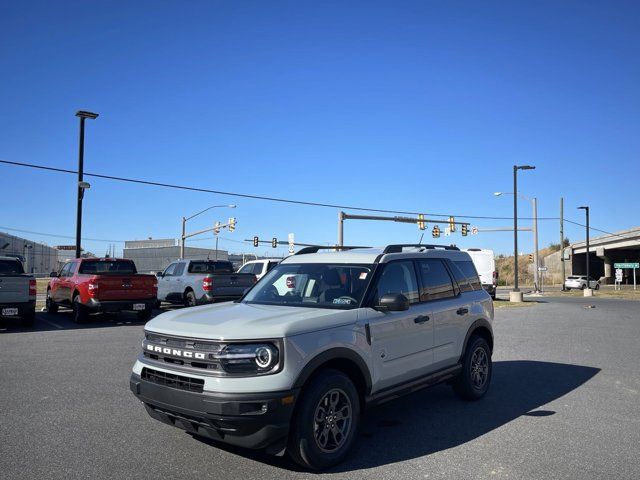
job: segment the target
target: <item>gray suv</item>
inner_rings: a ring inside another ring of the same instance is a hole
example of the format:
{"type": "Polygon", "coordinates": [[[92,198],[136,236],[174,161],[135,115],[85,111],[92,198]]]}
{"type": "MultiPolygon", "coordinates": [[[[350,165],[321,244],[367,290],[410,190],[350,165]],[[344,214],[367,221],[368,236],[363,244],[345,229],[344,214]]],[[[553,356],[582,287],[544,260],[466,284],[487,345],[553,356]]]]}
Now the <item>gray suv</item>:
{"type": "Polygon", "coordinates": [[[310,469],[325,469],[344,459],[356,440],[361,413],[368,407],[446,380],[463,399],[476,400],[485,395],[491,382],[493,338],[493,302],[481,285],[469,255],[455,248],[430,245],[390,245],[383,249],[341,247],[341,251],[318,252],[324,247],[307,247],[270,270],[240,301],[163,313],[146,324],[141,353],[133,368],[129,386],[153,418],[193,434],[230,444],[280,454],[287,452],[296,462],[310,469]]]}

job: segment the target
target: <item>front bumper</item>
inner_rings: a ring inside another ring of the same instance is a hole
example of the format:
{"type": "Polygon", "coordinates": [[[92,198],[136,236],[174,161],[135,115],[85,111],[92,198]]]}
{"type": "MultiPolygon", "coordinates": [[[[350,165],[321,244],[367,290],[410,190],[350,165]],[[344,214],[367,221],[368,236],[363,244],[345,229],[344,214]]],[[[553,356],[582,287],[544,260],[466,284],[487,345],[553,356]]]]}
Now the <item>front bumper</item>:
{"type": "Polygon", "coordinates": [[[496,285],[490,284],[483,284],[482,287],[492,296],[494,296],[496,293],[496,285]]]}
{"type": "Polygon", "coordinates": [[[133,300],[102,301],[94,298],[90,298],[85,306],[92,311],[99,312],[111,312],[130,311],[134,311],[134,304],[145,304],[145,310],[135,310],[138,311],[148,311],[152,310],[157,302],[155,298],[151,299],[133,300]]]}
{"type": "Polygon", "coordinates": [[[35,311],[35,300],[31,300],[27,302],[17,303],[13,302],[7,303],[0,303],[0,317],[3,317],[2,312],[4,309],[11,308],[18,308],[18,314],[14,316],[6,316],[9,318],[15,318],[31,314],[35,311]]]}
{"type": "Polygon", "coordinates": [[[236,394],[205,392],[193,392],[154,383],[134,373],[130,377],[130,388],[136,397],[143,402],[147,411],[151,417],[169,425],[177,427],[190,433],[232,445],[253,449],[266,449],[271,453],[277,453],[286,446],[290,422],[294,408],[298,390],[264,393],[236,394]]]}

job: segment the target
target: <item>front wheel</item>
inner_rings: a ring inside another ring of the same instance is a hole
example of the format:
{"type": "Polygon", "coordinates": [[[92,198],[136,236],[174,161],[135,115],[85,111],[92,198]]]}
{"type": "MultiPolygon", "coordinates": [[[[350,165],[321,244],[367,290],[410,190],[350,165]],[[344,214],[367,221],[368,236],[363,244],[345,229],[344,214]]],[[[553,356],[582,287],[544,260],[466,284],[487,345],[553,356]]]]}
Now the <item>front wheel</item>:
{"type": "Polygon", "coordinates": [[[484,396],[488,390],[490,384],[492,373],[492,367],[491,352],[488,343],[484,338],[474,335],[470,339],[465,352],[462,363],[462,371],[453,383],[454,392],[461,398],[468,400],[477,400],[484,396]]]}
{"type": "Polygon", "coordinates": [[[305,385],[292,422],[288,447],[288,452],[295,462],[306,468],[320,470],[328,468],[342,461],[348,454],[357,436],[360,413],[360,400],[353,382],[342,372],[327,369],[321,372],[305,385]]]}
{"type": "Polygon", "coordinates": [[[580,290],[585,290],[587,288],[586,284],[583,284],[580,288],[582,289],[580,290]]]}
{"type": "Polygon", "coordinates": [[[599,290],[600,289],[600,285],[598,284],[595,285],[595,290],[599,290]]]}

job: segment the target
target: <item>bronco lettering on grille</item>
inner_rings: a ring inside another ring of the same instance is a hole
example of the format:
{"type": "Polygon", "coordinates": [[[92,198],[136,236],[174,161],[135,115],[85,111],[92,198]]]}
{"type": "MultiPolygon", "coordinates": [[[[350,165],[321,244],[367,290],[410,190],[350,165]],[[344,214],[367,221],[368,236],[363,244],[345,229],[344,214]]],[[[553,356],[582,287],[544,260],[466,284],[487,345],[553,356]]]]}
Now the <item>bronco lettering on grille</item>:
{"type": "Polygon", "coordinates": [[[151,352],[158,353],[165,355],[187,358],[192,358],[202,360],[206,360],[206,354],[201,352],[195,352],[172,348],[159,346],[150,344],[146,344],[146,349],[151,352]]]}

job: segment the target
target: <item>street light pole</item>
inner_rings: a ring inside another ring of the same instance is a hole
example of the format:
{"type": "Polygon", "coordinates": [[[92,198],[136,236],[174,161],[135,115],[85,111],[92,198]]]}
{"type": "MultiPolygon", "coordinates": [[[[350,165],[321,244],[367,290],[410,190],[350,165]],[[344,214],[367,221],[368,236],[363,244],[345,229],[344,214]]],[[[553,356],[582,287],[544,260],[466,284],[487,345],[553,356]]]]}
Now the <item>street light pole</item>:
{"type": "Polygon", "coordinates": [[[534,170],[536,166],[524,165],[519,166],[514,164],[513,169],[514,199],[514,288],[510,297],[511,300],[515,302],[522,302],[522,294],[520,293],[518,281],[518,237],[517,222],[518,218],[517,209],[518,192],[517,187],[517,174],[518,170],[534,170]]]}
{"type": "Polygon", "coordinates": [[[78,175],[77,194],[77,210],[76,233],[75,258],[81,258],[81,240],[82,218],[82,204],[85,187],[83,180],[84,154],[84,135],[85,119],[96,119],[99,114],[85,111],[76,111],[76,116],[80,118],[79,149],[78,175]]]}
{"type": "Polygon", "coordinates": [[[532,200],[533,210],[533,225],[534,247],[534,289],[537,294],[539,291],[539,261],[538,238],[538,233],[537,210],[537,198],[534,197],[532,200]]]}
{"type": "MultiPolygon", "coordinates": [[[[206,208],[188,217],[182,217],[182,230],[181,239],[180,258],[184,260],[185,250],[185,241],[187,237],[186,232],[186,222],[191,219],[202,214],[203,213],[214,208],[225,208],[223,207],[232,208],[236,208],[236,204],[230,204],[228,205],[214,205],[206,208]]],[[[216,250],[217,252],[217,245],[216,250]]]]}

